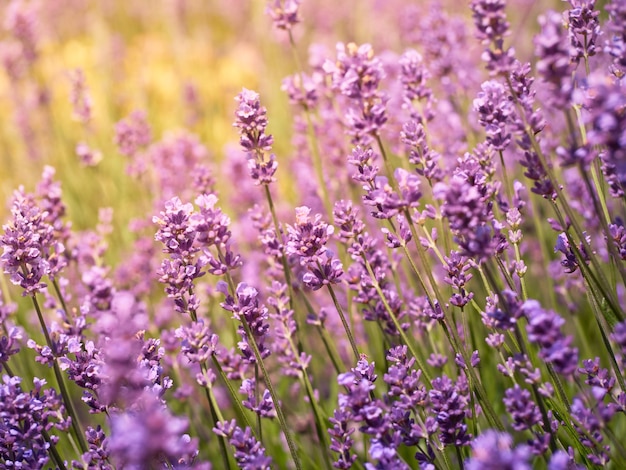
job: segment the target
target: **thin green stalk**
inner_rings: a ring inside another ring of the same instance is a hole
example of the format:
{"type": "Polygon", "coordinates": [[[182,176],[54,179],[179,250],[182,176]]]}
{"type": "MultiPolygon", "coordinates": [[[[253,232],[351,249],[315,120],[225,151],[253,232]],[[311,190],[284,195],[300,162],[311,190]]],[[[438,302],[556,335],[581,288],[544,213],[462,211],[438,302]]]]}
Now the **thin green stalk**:
{"type": "Polygon", "coordinates": [[[360,353],[357,347],[356,342],[349,326],[342,308],[331,285],[332,284],[327,284],[327,288],[331,296],[332,300],[340,318],[345,331],[349,341],[352,349],[355,356],[355,360],[358,361],[360,357],[360,353]]]}
{"type": "MultiPolygon", "coordinates": [[[[223,422],[225,421],[218,404],[209,381],[207,381],[207,386],[203,387],[209,406],[210,412],[214,423],[223,422]]],[[[225,436],[219,436],[218,442],[219,442],[221,456],[224,463],[229,470],[232,468],[226,445],[227,445],[225,436]]],[[[201,363],[201,368],[204,373],[207,370],[205,365],[201,363]]]]}
{"type": "MultiPolygon", "coordinates": [[[[218,361],[216,356],[212,356],[213,363],[218,371],[219,375],[226,386],[228,390],[231,397],[232,402],[238,409],[239,414],[244,421],[244,425],[250,429],[253,434],[255,433],[253,426],[249,420],[245,410],[242,405],[238,395],[231,382],[226,375],[218,361]]],[[[257,438],[256,433],[254,438],[257,438]]]]}
{"type": "Polygon", "coordinates": [[[363,254],[362,257],[364,263],[375,289],[376,290],[396,329],[399,333],[403,341],[415,359],[419,369],[421,369],[424,378],[429,387],[431,386],[431,380],[430,375],[422,362],[420,357],[417,353],[408,337],[401,327],[401,326],[395,314],[391,308],[376,278],[372,268],[369,262],[363,254]]]}

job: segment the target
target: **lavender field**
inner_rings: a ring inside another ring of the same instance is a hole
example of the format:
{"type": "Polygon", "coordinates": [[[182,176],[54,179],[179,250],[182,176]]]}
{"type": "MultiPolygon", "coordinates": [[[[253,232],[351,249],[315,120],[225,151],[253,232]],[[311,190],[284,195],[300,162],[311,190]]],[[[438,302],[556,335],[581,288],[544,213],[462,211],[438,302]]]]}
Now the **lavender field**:
{"type": "Polygon", "coordinates": [[[626,469],[626,0],[567,0],[152,0],[5,0],[0,3],[0,221],[0,469],[334,469],[523,470],[626,469]]]}

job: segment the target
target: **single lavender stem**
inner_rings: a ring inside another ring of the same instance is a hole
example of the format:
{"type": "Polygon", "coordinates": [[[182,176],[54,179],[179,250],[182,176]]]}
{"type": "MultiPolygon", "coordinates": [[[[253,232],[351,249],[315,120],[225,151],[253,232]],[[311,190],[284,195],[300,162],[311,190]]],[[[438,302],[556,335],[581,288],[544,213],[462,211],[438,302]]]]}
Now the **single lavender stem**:
{"type": "MultiPolygon", "coordinates": [[[[255,397],[256,403],[260,402],[259,378],[259,371],[258,364],[255,364],[255,397]]],[[[256,415],[258,434],[258,438],[259,442],[263,445],[263,438],[261,420],[261,416],[258,412],[256,415]]]]}
{"type": "Polygon", "coordinates": [[[361,255],[364,263],[375,289],[377,292],[395,327],[398,331],[402,339],[415,359],[418,366],[421,370],[424,378],[429,387],[431,386],[431,380],[430,375],[421,360],[419,355],[416,352],[412,343],[402,328],[395,314],[391,308],[378,282],[375,277],[375,275],[371,266],[365,255],[361,255]]]}
{"type": "MultiPolygon", "coordinates": [[[[330,201],[324,178],[322,162],[317,140],[315,136],[315,131],[311,117],[310,109],[304,104],[303,108],[307,125],[307,130],[309,145],[313,155],[313,161],[314,167],[318,181],[318,187],[324,207],[328,215],[332,215],[332,205],[330,201]]],[[[300,80],[300,87],[304,95],[305,92],[304,87],[304,81],[302,75],[303,70],[301,62],[297,52],[295,42],[293,36],[292,31],[288,29],[288,34],[290,45],[300,80]]]]}
{"type": "Polygon", "coordinates": [[[64,297],[61,292],[57,282],[56,283],[56,279],[52,279],[52,283],[55,291],[60,302],[63,310],[65,314],[68,318],[71,318],[70,313],[64,299],[64,297]]]}
{"type": "Polygon", "coordinates": [[[339,316],[349,341],[352,349],[355,356],[355,360],[359,360],[360,354],[356,345],[356,342],[345,317],[343,310],[337,298],[333,288],[329,283],[327,287],[339,316]]]}
{"type": "MultiPolygon", "coordinates": [[[[68,391],[65,384],[61,371],[55,358],[53,362],[53,370],[62,396],[69,415],[70,415],[72,428],[78,441],[82,452],[87,453],[89,449],[86,442],[76,413],[68,391]]],[[[35,309],[48,346],[53,350],[53,345],[38,302],[34,294],[32,298],[35,309]]]]}
{"type": "MultiPolygon", "coordinates": [[[[295,465],[297,470],[301,470],[302,468],[295,444],[288,427],[277,395],[273,386],[257,345],[254,336],[246,319],[242,316],[240,320],[248,339],[248,343],[252,348],[256,361],[260,368],[265,382],[273,401],[279,423],[288,445],[292,459],[295,465]]],[[[227,272],[225,277],[230,278],[229,284],[233,283],[230,273],[227,272]]],[[[234,296],[235,292],[233,289],[232,293],[234,296]]]]}
{"type": "MultiPolygon", "coordinates": [[[[222,380],[228,389],[232,401],[238,409],[239,414],[244,421],[244,425],[249,428],[254,435],[253,426],[249,420],[245,410],[241,404],[240,400],[237,393],[230,380],[228,379],[219,362],[215,356],[213,356],[213,363],[217,369],[220,376],[222,380]]],[[[256,439],[257,437],[255,434],[254,436],[256,439]]]]}
{"type": "MultiPolygon", "coordinates": [[[[205,395],[209,404],[210,411],[214,424],[224,421],[224,418],[218,405],[209,381],[207,379],[207,385],[204,387],[205,395]]],[[[229,470],[232,468],[226,444],[226,438],[223,436],[219,436],[220,452],[224,463],[229,470]]],[[[201,368],[204,374],[207,369],[205,364],[201,364],[201,368]]]]}

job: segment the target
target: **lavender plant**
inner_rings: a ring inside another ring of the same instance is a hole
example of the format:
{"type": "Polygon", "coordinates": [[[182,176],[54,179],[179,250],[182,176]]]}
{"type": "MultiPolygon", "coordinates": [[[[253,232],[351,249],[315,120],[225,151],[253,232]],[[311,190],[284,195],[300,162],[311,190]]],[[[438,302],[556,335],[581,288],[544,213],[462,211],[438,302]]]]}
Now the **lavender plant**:
{"type": "Polygon", "coordinates": [[[269,0],[263,17],[250,2],[176,0],[154,10],[132,0],[127,10],[75,0],[48,2],[13,0],[0,7],[4,28],[0,36],[1,90],[14,119],[0,127],[0,140],[8,160],[1,182],[9,200],[0,237],[0,469],[279,469],[529,469],[626,468],[626,279],[625,8],[621,0],[537,4],[520,18],[520,5],[502,0],[432,3],[419,7],[404,0],[350,2],[269,0]],[[209,22],[211,39],[237,39],[237,69],[253,64],[251,75],[229,75],[216,92],[203,86],[224,70],[197,63],[219,53],[204,44],[209,22]],[[172,75],[151,61],[172,48],[172,75]],[[81,47],[101,47],[105,38],[112,50],[86,55],[81,47]],[[100,57],[108,65],[95,73],[88,56],[100,57]],[[59,60],[75,51],[79,64],[59,60]],[[142,59],[139,70],[131,68],[133,54],[142,59]],[[57,77],[66,77],[61,94],[57,77]]]}

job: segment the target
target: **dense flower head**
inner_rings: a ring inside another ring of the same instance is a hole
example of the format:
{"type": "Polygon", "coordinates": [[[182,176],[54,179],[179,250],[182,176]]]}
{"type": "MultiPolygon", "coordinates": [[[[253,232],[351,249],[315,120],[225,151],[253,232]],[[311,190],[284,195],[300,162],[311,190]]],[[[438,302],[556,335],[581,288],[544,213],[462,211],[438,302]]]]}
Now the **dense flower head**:
{"type": "Polygon", "coordinates": [[[260,100],[260,96],[257,92],[244,88],[236,97],[238,105],[235,115],[236,119],[233,126],[239,129],[240,135],[240,145],[248,152],[253,152],[270,151],[273,143],[273,136],[265,134],[267,123],[267,111],[265,107],[261,106],[260,100]]]}
{"type": "Polygon", "coordinates": [[[226,437],[231,445],[234,449],[234,455],[241,470],[268,470],[273,460],[266,455],[265,449],[259,441],[254,436],[249,427],[243,430],[236,424],[235,420],[228,422],[218,422],[216,426],[213,430],[217,435],[226,437]]]}
{"type": "Polygon", "coordinates": [[[21,378],[4,375],[0,388],[0,427],[3,431],[0,440],[0,453],[3,457],[3,463],[9,468],[16,468],[43,469],[49,462],[48,450],[51,445],[55,445],[58,440],[58,436],[51,436],[51,443],[45,439],[44,434],[49,432],[54,428],[65,432],[69,428],[70,422],[66,416],[62,400],[52,388],[44,389],[47,381],[40,379],[34,378],[33,389],[29,392],[23,389],[21,378]]]}
{"type": "Polygon", "coordinates": [[[495,150],[503,151],[511,141],[511,135],[507,128],[507,124],[509,117],[513,111],[511,102],[509,96],[504,87],[499,81],[491,80],[483,83],[477,97],[474,101],[474,110],[478,112],[479,116],[479,122],[485,129],[487,136],[487,140],[495,150]]]}
{"type": "Polygon", "coordinates": [[[0,241],[4,251],[0,259],[5,273],[10,275],[11,282],[23,288],[23,295],[33,295],[46,286],[41,280],[49,272],[50,266],[46,255],[53,243],[52,237],[53,227],[46,222],[47,213],[42,211],[37,205],[31,196],[24,193],[23,189],[15,192],[11,209],[12,219],[3,226],[4,233],[0,241]]]}
{"type": "Polygon", "coordinates": [[[334,227],[322,221],[321,213],[311,217],[310,215],[311,211],[310,207],[302,206],[296,208],[296,220],[294,226],[287,226],[288,240],[286,247],[287,254],[299,257],[303,265],[312,263],[314,264],[322,259],[322,256],[327,250],[326,246],[331,236],[334,232],[334,227]]]}
{"type": "Polygon", "coordinates": [[[578,61],[582,58],[587,58],[596,55],[596,44],[597,38],[600,32],[600,27],[598,18],[600,13],[595,7],[595,0],[570,0],[571,8],[567,13],[568,31],[570,38],[571,44],[576,52],[575,60],[578,61]]]}
{"type": "Polygon", "coordinates": [[[435,378],[432,382],[432,389],[428,391],[433,414],[439,427],[441,444],[459,446],[466,445],[470,442],[471,436],[467,431],[467,426],[465,422],[466,413],[469,405],[469,397],[464,394],[460,387],[445,375],[435,378]]]}
{"type": "Polygon", "coordinates": [[[477,37],[483,41],[489,43],[500,39],[509,34],[509,24],[506,19],[506,15],[504,11],[506,4],[504,0],[472,0],[471,7],[477,31],[477,37]]]}
{"type": "Polygon", "coordinates": [[[567,33],[562,26],[562,16],[554,11],[550,11],[538,18],[542,30],[535,38],[535,53],[539,59],[537,63],[537,72],[549,86],[550,93],[549,98],[552,104],[558,108],[564,108],[569,102],[572,91],[571,76],[572,68],[571,59],[573,55],[570,43],[567,37],[567,33]]]}
{"type": "Polygon", "coordinates": [[[625,31],[626,19],[626,6],[619,0],[614,0],[605,5],[610,17],[607,27],[610,36],[607,39],[605,43],[605,51],[609,53],[613,58],[614,64],[613,74],[618,78],[623,78],[626,67],[626,35],[625,31]]]}
{"type": "Polygon", "coordinates": [[[589,91],[586,106],[589,112],[587,120],[591,127],[589,134],[589,142],[593,145],[598,145],[606,149],[603,158],[615,168],[619,181],[622,185],[626,182],[626,133],[626,114],[624,110],[626,106],[626,99],[623,88],[618,84],[612,84],[600,78],[594,78],[591,89],[589,91]]]}
{"type": "Polygon", "coordinates": [[[260,303],[259,292],[253,287],[245,283],[239,283],[236,289],[234,297],[229,294],[221,305],[224,309],[233,313],[233,317],[242,323],[238,330],[243,340],[237,344],[246,361],[253,364],[257,360],[249,343],[250,340],[255,341],[260,353],[262,359],[270,356],[270,350],[265,342],[268,338],[269,327],[268,318],[269,317],[267,308],[260,303]],[[243,325],[244,321],[248,325],[253,337],[254,338],[250,339],[243,325]]]}
{"type": "Polygon", "coordinates": [[[301,21],[299,10],[301,0],[268,0],[266,8],[266,13],[271,17],[275,27],[279,29],[288,30],[292,29],[295,25],[301,21]]]}
{"type": "Polygon", "coordinates": [[[439,190],[444,197],[445,203],[442,208],[443,215],[447,217],[451,228],[459,245],[462,249],[462,254],[472,257],[483,258],[487,257],[494,253],[494,232],[491,225],[492,215],[489,204],[481,194],[478,188],[459,176],[454,176],[446,186],[441,183],[439,190]]]}
{"type": "Polygon", "coordinates": [[[152,141],[152,131],[147,121],[146,113],[142,111],[137,110],[132,112],[129,116],[119,121],[115,126],[115,142],[120,153],[128,157],[135,157],[139,151],[147,147],[152,141]]]}
{"type": "Polygon", "coordinates": [[[572,336],[564,336],[561,331],[561,326],[565,323],[564,319],[556,314],[555,312],[543,309],[537,300],[529,300],[524,303],[522,308],[528,321],[527,328],[529,342],[536,343],[541,347],[539,357],[552,364],[555,370],[564,375],[571,375],[577,370],[578,354],[578,350],[571,347],[572,340],[572,336]]]}
{"type": "Polygon", "coordinates": [[[471,444],[472,448],[472,457],[466,462],[465,467],[469,470],[529,470],[532,468],[529,462],[531,456],[530,449],[526,446],[513,447],[513,440],[511,435],[493,430],[487,430],[474,439],[471,444]]]}
{"type": "Polygon", "coordinates": [[[112,461],[123,467],[137,470],[155,465],[169,464],[169,466],[176,466],[191,462],[197,453],[197,443],[184,433],[188,426],[186,419],[173,416],[157,397],[146,391],[141,397],[132,411],[118,412],[111,415],[111,432],[108,441],[108,448],[112,461]]]}

